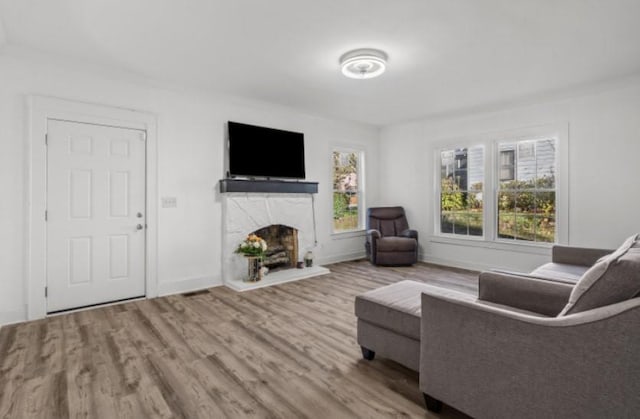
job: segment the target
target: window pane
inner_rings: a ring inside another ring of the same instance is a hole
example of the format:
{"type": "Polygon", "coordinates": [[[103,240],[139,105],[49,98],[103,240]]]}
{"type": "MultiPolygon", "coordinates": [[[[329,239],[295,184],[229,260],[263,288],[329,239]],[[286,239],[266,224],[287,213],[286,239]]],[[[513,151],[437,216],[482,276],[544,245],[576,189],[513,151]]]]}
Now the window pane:
{"type": "Polygon", "coordinates": [[[479,236],[483,235],[482,195],[484,180],[484,147],[478,146],[476,147],[452,149],[441,152],[440,173],[441,177],[440,214],[440,232],[459,235],[474,235],[479,236]]]}
{"type": "Polygon", "coordinates": [[[484,147],[470,147],[468,153],[468,190],[482,191],[484,182],[484,147]]]}
{"type": "Polygon", "coordinates": [[[506,211],[499,211],[498,218],[498,237],[502,239],[514,239],[516,234],[515,223],[515,213],[506,211]]]}
{"type": "Polygon", "coordinates": [[[341,152],[333,151],[333,158],[334,164],[333,187],[334,191],[357,191],[358,187],[358,181],[357,177],[358,171],[358,153],[354,152],[341,152]]]}
{"type": "Polygon", "coordinates": [[[334,231],[339,231],[354,230],[360,227],[360,206],[359,198],[361,194],[358,177],[360,160],[360,152],[354,152],[334,151],[332,155],[333,159],[333,223],[334,231]]]}
{"type": "Polygon", "coordinates": [[[515,179],[515,149],[507,149],[505,145],[505,148],[501,149],[499,153],[499,157],[500,171],[499,175],[500,177],[500,181],[511,181],[515,179]]]}
{"type": "Polygon", "coordinates": [[[515,208],[517,213],[524,214],[529,214],[534,212],[535,200],[535,193],[527,191],[528,192],[519,192],[515,194],[516,201],[515,202],[515,208]]]}
{"type": "Polygon", "coordinates": [[[536,142],[537,170],[537,188],[548,188],[552,189],[555,188],[555,139],[544,139],[536,142]]]}
{"type": "Polygon", "coordinates": [[[451,211],[442,211],[441,214],[441,220],[440,224],[441,232],[444,233],[453,233],[453,219],[451,211]]]}
{"type": "Polygon", "coordinates": [[[555,181],[555,139],[537,139],[499,144],[498,167],[500,179],[500,192],[497,197],[499,227],[497,235],[501,238],[510,238],[527,241],[550,242],[555,242],[555,224],[556,202],[555,181]],[[506,180],[512,168],[514,172],[514,180],[506,180]],[[514,164],[510,165],[513,154],[514,164]]]}
{"type": "Polygon", "coordinates": [[[469,235],[478,236],[483,236],[483,208],[482,193],[469,193],[467,197],[468,223],[469,235]]]}
{"type": "Polygon", "coordinates": [[[555,218],[550,216],[537,216],[536,219],[536,241],[541,242],[547,242],[551,243],[555,241],[555,218]]]}
{"type": "Polygon", "coordinates": [[[334,231],[349,230],[357,229],[359,225],[358,208],[357,194],[346,192],[334,192],[333,197],[333,213],[334,231]]]}
{"type": "Polygon", "coordinates": [[[518,240],[531,241],[535,241],[535,216],[527,214],[528,215],[516,215],[516,227],[515,238],[518,240]]]}
{"type": "Polygon", "coordinates": [[[453,223],[453,233],[460,235],[468,235],[468,216],[466,211],[458,211],[453,213],[452,217],[453,223]]]}
{"type": "Polygon", "coordinates": [[[535,210],[536,214],[540,215],[551,216],[555,216],[556,209],[556,205],[555,200],[556,196],[555,192],[543,191],[545,192],[536,192],[535,203],[535,210]]]}
{"type": "Polygon", "coordinates": [[[515,217],[516,213],[515,209],[516,197],[514,193],[506,192],[498,192],[498,237],[511,239],[515,238],[516,231],[515,230],[515,217]]]}

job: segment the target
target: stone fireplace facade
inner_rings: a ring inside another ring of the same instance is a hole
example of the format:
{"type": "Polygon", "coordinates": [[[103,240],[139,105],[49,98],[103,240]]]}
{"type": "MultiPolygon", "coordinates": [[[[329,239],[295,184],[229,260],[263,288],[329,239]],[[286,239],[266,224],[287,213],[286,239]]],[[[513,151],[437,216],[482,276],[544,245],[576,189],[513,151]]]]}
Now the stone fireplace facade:
{"type": "Polygon", "coordinates": [[[315,236],[313,202],[310,194],[252,193],[223,193],[222,198],[223,239],[222,244],[223,262],[222,260],[223,280],[226,284],[232,281],[243,281],[247,274],[247,263],[242,256],[234,253],[240,242],[245,239],[248,234],[255,233],[267,240],[269,248],[278,247],[279,251],[270,256],[278,255],[272,259],[273,264],[270,269],[279,270],[294,268],[297,261],[301,261],[306,252],[313,249],[315,245],[315,236]],[[269,238],[281,234],[285,237],[276,239],[269,238]]]}

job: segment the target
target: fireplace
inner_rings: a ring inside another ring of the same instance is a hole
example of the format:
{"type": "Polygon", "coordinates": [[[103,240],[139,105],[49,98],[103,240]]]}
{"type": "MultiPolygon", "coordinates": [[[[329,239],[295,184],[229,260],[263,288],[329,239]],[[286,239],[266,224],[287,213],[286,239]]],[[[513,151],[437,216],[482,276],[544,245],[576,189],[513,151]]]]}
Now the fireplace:
{"type": "Polygon", "coordinates": [[[263,264],[272,271],[283,269],[295,268],[298,258],[298,229],[280,224],[274,224],[252,232],[262,238],[267,242],[267,249],[263,264]]]}
{"type": "Polygon", "coordinates": [[[222,194],[222,218],[223,222],[222,259],[223,282],[234,290],[242,291],[325,274],[330,270],[316,264],[312,267],[306,267],[302,269],[292,269],[307,251],[315,249],[316,245],[313,199],[311,194],[293,193],[250,193],[226,192],[222,194]],[[260,282],[245,282],[247,275],[247,260],[234,252],[242,241],[253,232],[266,240],[269,249],[278,251],[267,255],[272,259],[267,262],[270,271],[260,282]]]}

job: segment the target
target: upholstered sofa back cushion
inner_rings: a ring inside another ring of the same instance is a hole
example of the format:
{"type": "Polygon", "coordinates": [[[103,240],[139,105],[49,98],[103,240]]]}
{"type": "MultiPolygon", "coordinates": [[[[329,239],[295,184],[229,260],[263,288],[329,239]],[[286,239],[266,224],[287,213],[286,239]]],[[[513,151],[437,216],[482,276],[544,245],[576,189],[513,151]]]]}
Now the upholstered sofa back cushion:
{"type": "Polygon", "coordinates": [[[587,271],[578,282],[572,291],[568,303],[559,315],[560,316],[576,313],[612,304],[630,299],[640,294],[640,244],[637,234],[628,238],[615,252],[602,258],[587,271]]]}

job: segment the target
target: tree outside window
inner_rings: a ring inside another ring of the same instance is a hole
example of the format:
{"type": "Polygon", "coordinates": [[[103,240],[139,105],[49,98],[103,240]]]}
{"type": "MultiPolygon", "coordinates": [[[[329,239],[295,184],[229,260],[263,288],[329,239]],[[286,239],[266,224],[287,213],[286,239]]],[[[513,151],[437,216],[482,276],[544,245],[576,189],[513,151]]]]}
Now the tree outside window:
{"type": "Polygon", "coordinates": [[[333,232],[340,232],[362,229],[361,214],[361,210],[364,206],[362,201],[361,178],[363,158],[363,153],[356,151],[334,150],[332,154],[333,166],[333,232]]]}

